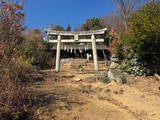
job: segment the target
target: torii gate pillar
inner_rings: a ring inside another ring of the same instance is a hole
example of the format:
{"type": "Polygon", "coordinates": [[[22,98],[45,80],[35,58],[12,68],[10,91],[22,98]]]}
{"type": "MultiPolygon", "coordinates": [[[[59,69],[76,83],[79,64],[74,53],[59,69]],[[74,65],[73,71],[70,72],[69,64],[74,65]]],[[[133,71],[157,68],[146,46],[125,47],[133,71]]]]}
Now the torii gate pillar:
{"type": "Polygon", "coordinates": [[[58,35],[57,45],[56,58],[56,63],[55,70],[56,72],[60,72],[60,61],[61,47],[61,37],[62,36],[58,35]]]}
{"type": "Polygon", "coordinates": [[[92,41],[92,46],[93,56],[95,69],[95,72],[98,72],[99,71],[99,67],[98,62],[97,53],[96,42],[95,35],[93,33],[91,37],[92,41]]]}

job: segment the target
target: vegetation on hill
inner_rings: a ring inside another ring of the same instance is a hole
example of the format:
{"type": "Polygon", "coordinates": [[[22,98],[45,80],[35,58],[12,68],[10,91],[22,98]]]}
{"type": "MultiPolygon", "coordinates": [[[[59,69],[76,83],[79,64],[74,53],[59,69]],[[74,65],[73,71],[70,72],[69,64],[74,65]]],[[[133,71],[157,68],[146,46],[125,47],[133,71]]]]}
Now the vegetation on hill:
{"type": "Polygon", "coordinates": [[[152,75],[156,72],[159,72],[160,63],[159,65],[160,51],[159,47],[160,41],[159,36],[160,26],[159,28],[160,20],[159,16],[160,10],[160,2],[158,1],[152,1],[145,3],[141,5],[136,3],[136,1],[123,0],[119,1],[120,0],[114,0],[117,2],[118,6],[118,10],[113,13],[102,18],[103,21],[107,27],[111,36],[110,39],[110,44],[109,46],[112,53],[112,55],[117,56],[120,60],[120,64],[123,70],[129,73],[137,75],[141,75],[145,74],[148,75],[152,75]]]}
{"type": "MultiPolygon", "coordinates": [[[[142,71],[145,72],[149,72],[151,75],[150,71],[147,70],[147,68],[153,71],[152,72],[158,72],[158,71],[160,67],[160,47],[159,49],[160,43],[160,25],[159,27],[160,21],[160,3],[158,2],[152,2],[150,3],[144,4],[141,8],[133,13],[130,17],[129,21],[129,25],[130,29],[128,33],[124,35],[123,39],[122,50],[123,57],[128,61],[132,59],[132,64],[134,64],[134,62],[141,64],[142,71]]],[[[134,68],[138,70],[137,71],[141,69],[139,68],[134,68]]],[[[136,70],[133,71],[136,72],[136,70]]]]}

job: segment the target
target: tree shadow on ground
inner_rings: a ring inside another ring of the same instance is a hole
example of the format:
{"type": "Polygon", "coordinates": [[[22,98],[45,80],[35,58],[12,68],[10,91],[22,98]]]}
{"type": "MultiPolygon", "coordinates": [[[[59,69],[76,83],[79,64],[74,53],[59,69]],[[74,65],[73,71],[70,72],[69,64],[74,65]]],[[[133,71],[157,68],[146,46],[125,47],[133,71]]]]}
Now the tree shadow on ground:
{"type": "Polygon", "coordinates": [[[37,88],[40,90],[37,90],[33,91],[34,96],[35,96],[33,100],[32,98],[32,103],[34,107],[37,107],[37,109],[42,108],[44,109],[40,111],[43,111],[42,114],[47,111],[48,111],[48,115],[50,113],[54,114],[57,110],[64,110],[71,111],[74,105],[75,106],[80,106],[85,104],[86,102],[82,97],[80,94],[82,94],[80,90],[79,92],[79,89],[70,87],[58,86],[49,86],[46,88],[37,88]],[[43,89],[45,90],[42,90],[43,89]]]}

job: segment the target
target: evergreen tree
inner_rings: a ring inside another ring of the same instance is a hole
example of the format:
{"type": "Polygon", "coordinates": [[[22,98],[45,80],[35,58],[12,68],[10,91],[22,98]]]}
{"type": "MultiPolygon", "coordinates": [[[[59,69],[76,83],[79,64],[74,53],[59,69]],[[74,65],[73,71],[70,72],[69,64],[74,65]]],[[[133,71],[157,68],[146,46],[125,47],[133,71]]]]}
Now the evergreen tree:
{"type": "Polygon", "coordinates": [[[67,31],[71,31],[71,27],[70,24],[68,24],[66,30],[67,31]]]}
{"type": "Polygon", "coordinates": [[[81,29],[83,31],[96,30],[104,28],[104,27],[101,22],[99,18],[88,18],[84,24],[82,24],[81,29]]]}
{"type": "Polygon", "coordinates": [[[64,28],[60,25],[55,25],[53,28],[53,30],[60,31],[64,31],[64,28]]]}

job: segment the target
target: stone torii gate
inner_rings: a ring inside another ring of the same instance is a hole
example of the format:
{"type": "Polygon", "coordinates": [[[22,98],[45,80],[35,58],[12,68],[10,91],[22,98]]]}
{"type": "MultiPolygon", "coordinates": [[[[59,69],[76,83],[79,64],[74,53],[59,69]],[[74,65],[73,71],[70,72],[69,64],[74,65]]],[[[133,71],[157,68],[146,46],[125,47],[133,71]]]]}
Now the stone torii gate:
{"type": "Polygon", "coordinates": [[[97,50],[96,43],[104,43],[104,37],[102,38],[96,38],[96,35],[104,35],[107,29],[108,28],[105,28],[100,30],[86,31],[75,32],[67,31],[59,31],[49,30],[45,30],[47,35],[47,39],[49,43],[57,43],[56,58],[56,64],[55,68],[56,72],[59,72],[60,70],[60,61],[61,47],[61,43],[92,43],[93,58],[94,60],[95,71],[98,72],[99,70],[97,55],[97,50]],[[67,39],[62,38],[65,36],[67,39]],[[83,38],[86,36],[88,36],[87,38],[83,38]],[[54,39],[51,37],[54,36],[54,39]]]}

